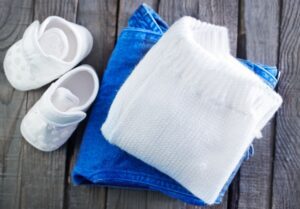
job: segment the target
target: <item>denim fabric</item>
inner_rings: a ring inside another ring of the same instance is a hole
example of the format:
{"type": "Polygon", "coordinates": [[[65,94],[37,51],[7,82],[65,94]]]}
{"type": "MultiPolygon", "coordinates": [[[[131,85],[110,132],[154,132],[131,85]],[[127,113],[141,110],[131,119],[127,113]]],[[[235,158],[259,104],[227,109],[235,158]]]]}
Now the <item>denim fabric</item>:
{"type": "Polygon", "coordinates": [[[255,64],[248,60],[245,60],[239,59],[244,65],[256,74],[260,76],[267,85],[274,89],[278,81],[279,76],[277,68],[274,66],[269,66],[261,64],[255,64]]]}
{"type": "MultiPolygon", "coordinates": [[[[206,205],[203,201],[197,198],[175,181],[166,175],[107,142],[99,130],[102,124],[105,120],[111,104],[118,90],[140,60],[147,52],[159,39],[168,28],[167,24],[150,8],[143,3],[134,13],[129,20],[128,27],[123,30],[119,37],[114,50],[111,56],[103,78],[100,90],[92,108],[82,142],[78,158],[72,173],[72,179],[74,184],[93,184],[118,187],[135,188],[145,189],[159,191],[165,194],[191,204],[200,205],[206,205]]],[[[242,158],[221,192],[216,203],[220,203],[224,194],[239,168],[242,162],[253,154],[253,149],[251,146],[242,158]]],[[[270,68],[266,66],[256,65],[248,61],[243,60],[241,61],[253,70],[257,67],[264,73],[277,75],[277,68],[270,68]]],[[[276,84],[272,81],[272,85],[276,84]]],[[[254,70],[255,73],[259,72],[254,70]]]]}

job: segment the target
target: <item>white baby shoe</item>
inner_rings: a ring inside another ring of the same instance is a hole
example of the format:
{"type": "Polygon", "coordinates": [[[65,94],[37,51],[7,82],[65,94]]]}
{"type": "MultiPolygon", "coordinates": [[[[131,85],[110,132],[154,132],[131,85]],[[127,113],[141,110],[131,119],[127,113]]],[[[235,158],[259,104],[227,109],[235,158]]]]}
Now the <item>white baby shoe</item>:
{"type": "Polygon", "coordinates": [[[22,121],[21,126],[21,132],[24,138],[32,145],[38,149],[44,151],[52,151],[57,149],[64,144],[74,131],[79,123],[86,117],[86,111],[95,99],[99,88],[99,83],[97,75],[91,66],[87,65],[81,65],[64,75],[50,86],[32,108],[31,108],[22,121]]]}
{"type": "Polygon", "coordinates": [[[84,27],[70,22],[60,17],[54,16],[50,16],[40,24],[39,21],[34,21],[25,31],[22,39],[18,41],[9,48],[4,59],[4,71],[7,78],[13,87],[19,90],[24,91],[38,88],[56,79],[65,73],[70,70],[86,57],[91,51],[93,43],[93,39],[91,33],[84,27]]]}

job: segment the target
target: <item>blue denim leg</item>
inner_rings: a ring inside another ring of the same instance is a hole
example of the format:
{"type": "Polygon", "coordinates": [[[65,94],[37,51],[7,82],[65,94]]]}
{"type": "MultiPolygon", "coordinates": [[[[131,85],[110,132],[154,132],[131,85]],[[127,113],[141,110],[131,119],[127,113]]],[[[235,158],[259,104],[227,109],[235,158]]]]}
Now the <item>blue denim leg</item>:
{"type": "MultiPolygon", "coordinates": [[[[168,28],[167,24],[147,5],[143,4],[132,15],[128,22],[128,26],[123,30],[118,39],[117,43],[106,68],[98,95],[93,105],[84,134],[78,157],[72,173],[72,179],[75,184],[93,184],[118,187],[137,188],[159,191],[167,195],[191,204],[200,205],[206,205],[202,200],[197,198],[174,180],[152,167],[132,156],[115,146],[108,143],[99,130],[102,124],[105,120],[111,104],[121,86],[130,74],[136,65],[148,51],[159,39],[168,28]]],[[[216,203],[220,203],[224,194],[243,161],[251,156],[253,152],[253,148],[249,148],[224,187],[216,203]]],[[[249,65],[254,64],[249,61],[242,61],[249,65]]]]}

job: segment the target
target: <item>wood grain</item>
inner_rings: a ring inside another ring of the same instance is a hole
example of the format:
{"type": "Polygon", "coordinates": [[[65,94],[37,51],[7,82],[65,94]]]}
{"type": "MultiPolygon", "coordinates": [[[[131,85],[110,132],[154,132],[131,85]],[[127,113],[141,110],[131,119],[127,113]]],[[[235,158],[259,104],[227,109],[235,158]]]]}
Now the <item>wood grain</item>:
{"type": "Polygon", "coordinates": [[[23,183],[22,174],[23,162],[21,161],[23,140],[20,133],[20,123],[26,112],[27,97],[26,93],[15,90],[8,82],[4,74],[2,62],[8,48],[15,42],[21,38],[28,24],[32,23],[33,11],[33,0],[2,0],[0,3],[0,58],[1,62],[0,69],[0,208],[16,209],[21,207],[21,190],[23,183]]]}
{"type": "Polygon", "coordinates": [[[229,29],[230,43],[231,49],[231,53],[235,55],[236,54],[237,40],[238,18],[238,0],[185,0],[187,1],[173,0],[168,1],[166,0],[161,0],[159,6],[159,12],[162,16],[168,23],[172,23],[176,20],[183,16],[191,16],[206,22],[212,23],[225,26],[229,29]]]}
{"type": "Polygon", "coordinates": [[[299,208],[300,204],[300,152],[300,119],[299,115],[300,105],[299,101],[300,95],[300,61],[299,57],[300,53],[300,15],[299,11],[300,7],[300,0],[293,0],[291,1],[281,1],[281,18],[280,31],[281,31],[279,43],[280,43],[279,54],[279,66],[282,71],[282,75],[278,90],[282,96],[284,101],[282,106],[278,113],[276,121],[276,136],[275,153],[272,207],[274,209],[294,209],[299,208]]]}
{"type": "MultiPolygon", "coordinates": [[[[274,139],[274,121],[272,121],[263,129],[263,138],[259,140],[254,141],[255,156],[243,164],[240,173],[239,192],[238,196],[239,198],[236,207],[246,209],[250,208],[257,209],[267,209],[271,207],[272,185],[272,178],[273,172],[272,168],[274,139]]],[[[264,1],[255,0],[253,1],[245,1],[244,8],[244,26],[246,38],[245,53],[248,59],[259,63],[263,63],[275,66],[277,65],[279,42],[278,44],[279,30],[279,1],[268,0],[264,1]]]]}
{"type": "Polygon", "coordinates": [[[118,1],[116,0],[105,1],[101,0],[80,0],[79,3],[77,23],[83,25],[92,33],[94,41],[92,50],[88,57],[82,62],[92,65],[96,70],[100,77],[101,77],[106,66],[108,60],[113,49],[116,39],[117,15],[118,1]]]}
{"type": "MultiPolygon", "coordinates": [[[[116,37],[117,13],[118,2],[115,0],[108,1],[96,0],[81,0],[79,2],[77,23],[85,26],[92,34],[94,39],[94,43],[92,51],[88,57],[82,63],[91,64],[95,69],[101,79],[105,67],[114,45],[116,37]]],[[[98,209],[105,208],[106,204],[106,188],[98,186],[73,186],[68,176],[67,192],[67,198],[66,207],[71,209],[84,208],[89,209],[96,208],[98,209]]],[[[71,144],[68,148],[69,150],[68,155],[68,162],[70,170],[67,171],[68,175],[70,176],[78,153],[84,129],[86,124],[82,123],[74,134],[71,139],[71,144]]]]}

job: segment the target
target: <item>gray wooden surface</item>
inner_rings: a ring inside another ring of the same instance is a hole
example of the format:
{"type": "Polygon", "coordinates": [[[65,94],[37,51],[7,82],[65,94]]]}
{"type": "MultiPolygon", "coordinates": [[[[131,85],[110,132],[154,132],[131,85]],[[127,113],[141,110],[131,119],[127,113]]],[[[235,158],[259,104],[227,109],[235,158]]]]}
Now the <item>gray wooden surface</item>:
{"type": "Polygon", "coordinates": [[[100,187],[82,186],[76,187],[71,184],[69,176],[77,155],[85,123],[82,123],[67,144],[57,151],[50,153],[43,153],[36,150],[29,145],[22,139],[19,129],[20,122],[28,110],[40,96],[47,86],[39,90],[27,92],[20,92],[13,89],[5,78],[2,67],[2,63],[6,50],[21,37],[26,27],[35,19],[43,20],[50,15],[57,15],[86,26],[92,33],[94,37],[94,44],[93,51],[84,62],[93,65],[101,77],[119,33],[125,25],[130,14],[144,1],[158,11],[161,16],[170,24],[182,16],[188,15],[217,24],[225,25],[229,28],[232,54],[258,62],[278,66],[283,73],[277,89],[283,97],[284,103],[277,115],[264,130],[264,137],[254,142],[256,152],[255,156],[243,165],[226,195],[222,204],[209,208],[229,209],[300,209],[300,81],[300,0],[181,0],[20,0],[0,0],[0,158],[0,209],[14,209],[18,208],[27,209],[58,209],[62,208],[77,209],[183,209],[202,208],[186,204],[163,195],[157,192],[115,189],[100,187]]]}

